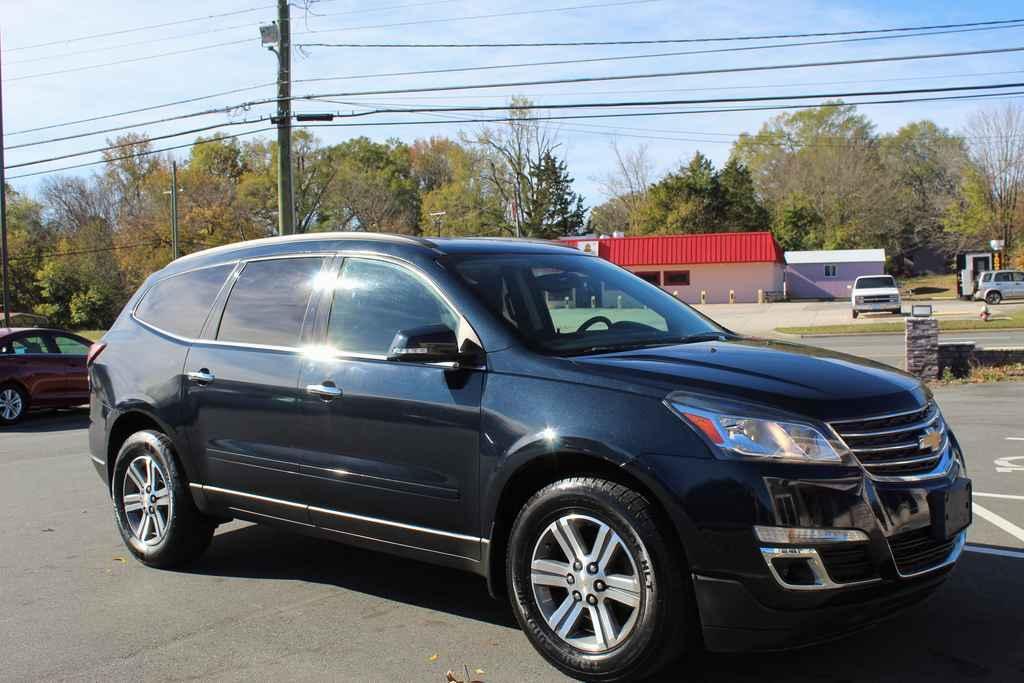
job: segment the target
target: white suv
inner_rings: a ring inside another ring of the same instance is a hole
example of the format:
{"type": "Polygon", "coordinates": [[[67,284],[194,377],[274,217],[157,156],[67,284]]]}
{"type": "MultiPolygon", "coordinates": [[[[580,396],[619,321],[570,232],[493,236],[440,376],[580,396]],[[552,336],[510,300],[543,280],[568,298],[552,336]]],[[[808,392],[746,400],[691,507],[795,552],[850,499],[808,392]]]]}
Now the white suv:
{"type": "Polygon", "coordinates": [[[858,276],[853,285],[851,295],[852,317],[856,319],[861,312],[886,311],[897,315],[901,314],[901,298],[897,284],[893,277],[888,275],[858,276]]]}
{"type": "Polygon", "coordinates": [[[1000,271],[987,271],[981,274],[977,289],[974,294],[974,299],[979,300],[983,299],[989,304],[998,304],[1004,299],[1024,298],[1024,272],[1018,271],[1004,270],[1000,271]]]}

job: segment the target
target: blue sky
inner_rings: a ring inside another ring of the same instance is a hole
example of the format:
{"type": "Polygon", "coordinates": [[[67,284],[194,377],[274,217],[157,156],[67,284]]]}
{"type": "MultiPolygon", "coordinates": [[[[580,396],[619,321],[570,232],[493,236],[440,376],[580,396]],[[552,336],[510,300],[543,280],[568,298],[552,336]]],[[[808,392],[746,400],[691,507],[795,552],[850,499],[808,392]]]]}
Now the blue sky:
{"type": "MultiPolygon", "coordinates": [[[[24,134],[20,130],[274,82],[276,58],[259,45],[258,25],[275,19],[274,0],[178,0],[174,3],[145,0],[0,0],[0,32],[3,42],[4,108],[8,165],[103,146],[104,135],[18,149],[11,145],[273,97],[272,85],[124,117],[24,134]],[[81,41],[80,36],[231,12],[238,14],[81,41]],[[153,55],[237,41],[229,45],[149,59],[153,55]],[[120,60],[134,60],[120,65],[82,68],[120,60]],[[62,41],[45,47],[27,46],[62,41]]],[[[556,11],[539,10],[610,3],[616,0],[525,0],[521,2],[450,0],[383,0],[376,2],[321,0],[304,12],[301,1],[293,9],[293,42],[478,42],[669,39],[849,30],[1023,18],[1024,10],[1016,3],[856,2],[691,2],[664,0],[556,11]],[[520,13],[499,18],[472,18],[495,13],[520,13]]],[[[681,55],[593,63],[412,76],[374,76],[394,72],[658,53],[788,41],[671,45],[433,50],[310,48],[293,54],[294,79],[340,79],[294,85],[296,95],[750,66],[1024,46],[1023,26],[986,31],[714,54],[681,55]]],[[[339,98],[356,104],[296,103],[297,111],[356,111],[360,106],[495,105],[521,93],[540,103],[554,103],[748,96],[1024,82],[1023,52],[892,63],[421,94],[402,94],[339,98]]],[[[589,204],[603,200],[596,180],[611,168],[613,139],[626,148],[646,143],[660,175],[700,150],[722,164],[737,133],[755,130],[775,112],[761,111],[588,120],[559,123],[563,154],[589,204]]],[[[883,133],[923,117],[960,131],[971,112],[987,104],[969,101],[863,106],[883,133]]],[[[421,115],[389,115],[359,120],[437,119],[435,124],[386,127],[319,128],[315,133],[328,144],[361,134],[376,139],[455,135],[475,128],[421,115]]],[[[272,104],[232,113],[137,127],[153,136],[271,113],[272,104]]],[[[97,154],[8,172],[13,175],[97,159],[97,154]]],[[[44,175],[10,181],[18,190],[34,192],[44,175]]],[[[190,137],[157,142],[157,147],[187,142],[190,137]]],[[[224,127],[233,133],[260,125],[224,127]]]]}

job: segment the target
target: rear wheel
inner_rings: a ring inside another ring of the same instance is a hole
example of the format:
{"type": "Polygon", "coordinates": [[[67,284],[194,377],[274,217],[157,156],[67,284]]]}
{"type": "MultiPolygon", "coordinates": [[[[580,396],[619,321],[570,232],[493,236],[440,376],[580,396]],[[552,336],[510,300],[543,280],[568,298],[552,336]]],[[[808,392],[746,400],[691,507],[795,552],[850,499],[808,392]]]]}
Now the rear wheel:
{"type": "Polygon", "coordinates": [[[987,293],[985,297],[985,301],[989,304],[995,305],[1000,303],[1002,298],[1001,292],[997,290],[992,290],[987,293]]]}
{"type": "Polygon", "coordinates": [[[111,486],[117,527],[125,543],[137,559],[150,566],[168,568],[186,564],[201,555],[211,542],[216,522],[202,514],[195,506],[184,475],[176,460],[170,439],[156,431],[146,430],[132,434],[123,444],[116,459],[111,486]]]}
{"type": "Polygon", "coordinates": [[[28,405],[28,398],[24,391],[18,386],[14,384],[8,384],[0,386],[0,425],[8,425],[16,423],[23,417],[28,405]]]}
{"type": "Polygon", "coordinates": [[[624,485],[591,477],[561,480],[542,489],[527,502],[516,520],[509,540],[508,579],[517,620],[534,646],[553,665],[569,676],[594,681],[632,681],[650,675],[684,652],[684,636],[697,634],[695,612],[684,583],[687,573],[666,532],[660,528],[648,499],[624,485]]]}

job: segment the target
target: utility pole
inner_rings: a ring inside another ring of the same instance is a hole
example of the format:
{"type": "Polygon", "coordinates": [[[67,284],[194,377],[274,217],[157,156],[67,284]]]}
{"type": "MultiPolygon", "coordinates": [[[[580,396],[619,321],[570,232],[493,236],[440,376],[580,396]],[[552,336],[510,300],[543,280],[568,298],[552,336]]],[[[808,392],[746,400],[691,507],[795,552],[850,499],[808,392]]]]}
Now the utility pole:
{"type": "Polygon", "coordinates": [[[180,255],[179,240],[179,230],[177,200],[178,189],[176,160],[172,160],[171,189],[163,194],[169,194],[171,199],[171,231],[172,253],[172,260],[176,260],[180,255]]]}
{"type": "MultiPolygon", "coordinates": [[[[0,79],[0,261],[2,261],[2,298],[4,327],[11,328],[10,313],[9,252],[8,248],[7,231],[6,184],[4,165],[5,167],[4,152],[2,79],[0,79]]],[[[2,65],[0,65],[0,73],[2,73],[2,65]]]]}
{"type": "Polygon", "coordinates": [[[276,119],[278,134],[278,193],[279,235],[294,234],[294,210],[291,157],[291,53],[290,26],[290,7],[289,0],[278,0],[277,41],[276,53],[278,60],[278,109],[276,119]]]}

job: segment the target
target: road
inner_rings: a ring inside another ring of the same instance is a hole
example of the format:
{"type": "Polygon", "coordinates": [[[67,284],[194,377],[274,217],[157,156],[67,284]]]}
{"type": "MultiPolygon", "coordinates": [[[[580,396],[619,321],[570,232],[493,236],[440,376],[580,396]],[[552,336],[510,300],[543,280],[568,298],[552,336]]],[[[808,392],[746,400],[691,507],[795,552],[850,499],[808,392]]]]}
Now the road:
{"type": "MultiPolygon", "coordinates": [[[[447,669],[485,671],[473,677],[487,682],[564,680],[532,651],[504,604],[490,600],[479,577],[241,523],[221,526],[208,555],[187,571],[157,571],[133,561],[115,532],[110,502],[87,458],[84,413],[35,416],[0,434],[0,680],[202,679],[220,681],[252,680],[441,681],[447,669]]],[[[967,449],[978,498],[970,545],[954,575],[930,601],[885,624],[836,642],[789,653],[736,656],[704,655],[687,660],[664,680],[719,681],[858,681],[1015,680],[1024,675],[1024,589],[1024,456],[1024,439],[1020,405],[1024,384],[941,387],[936,395],[967,449]]]]}
{"type": "MultiPolygon", "coordinates": [[[[839,351],[885,363],[901,369],[905,368],[905,335],[901,334],[863,334],[836,336],[811,336],[793,340],[799,343],[839,351]]],[[[981,347],[1002,347],[1009,346],[1024,347],[1024,329],[986,332],[952,332],[940,334],[940,341],[974,341],[981,347]]]]}

